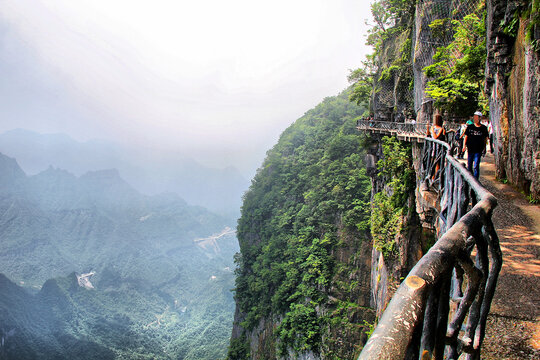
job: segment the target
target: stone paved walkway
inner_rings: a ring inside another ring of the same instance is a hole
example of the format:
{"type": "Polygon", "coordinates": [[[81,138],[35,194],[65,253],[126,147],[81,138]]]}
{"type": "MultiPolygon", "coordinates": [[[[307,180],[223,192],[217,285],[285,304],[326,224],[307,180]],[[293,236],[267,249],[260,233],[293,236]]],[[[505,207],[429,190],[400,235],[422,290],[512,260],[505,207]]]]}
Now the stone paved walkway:
{"type": "Polygon", "coordinates": [[[540,206],[529,203],[526,197],[511,186],[500,182],[495,179],[495,169],[493,156],[488,154],[481,165],[481,174],[480,181],[498,200],[498,205],[494,212],[493,221],[499,235],[503,257],[503,265],[488,320],[486,336],[482,352],[482,359],[498,359],[511,360],[540,359],[540,206]]]}

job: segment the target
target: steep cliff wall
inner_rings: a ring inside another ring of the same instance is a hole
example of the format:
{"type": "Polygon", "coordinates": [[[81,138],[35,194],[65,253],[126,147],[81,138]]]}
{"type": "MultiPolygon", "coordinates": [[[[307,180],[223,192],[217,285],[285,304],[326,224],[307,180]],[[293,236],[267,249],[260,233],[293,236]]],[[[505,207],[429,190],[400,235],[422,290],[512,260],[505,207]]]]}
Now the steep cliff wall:
{"type": "Polygon", "coordinates": [[[433,113],[433,100],[428,97],[425,92],[428,79],[423,70],[426,67],[433,64],[433,57],[438,46],[446,46],[451,39],[446,38],[442,38],[435,39],[430,26],[434,20],[448,18],[451,16],[451,6],[442,6],[441,2],[423,1],[417,1],[416,6],[414,20],[414,25],[412,35],[412,60],[414,83],[414,108],[417,115],[416,120],[420,122],[426,122],[430,121],[433,113]]]}
{"type": "Polygon", "coordinates": [[[386,39],[382,45],[378,70],[376,75],[377,81],[372,97],[372,108],[378,120],[387,121],[403,121],[405,117],[411,117],[413,113],[413,97],[410,89],[413,85],[412,68],[410,60],[411,50],[411,28],[410,24],[405,24],[402,32],[397,32],[386,39]]]}
{"type": "Polygon", "coordinates": [[[421,144],[414,143],[410,144],[393,142],[379,135],[373,134],[372,139],[373,143],[367,154],[368,173],[372,183],[371,201],[372,205],[372,215],[387,223],[398,223],[397,227],[373,227],[378,219],[372,219],[372,235],[374,239],[374,246],[372,250],[371,271],[371,306],[376,310],[377,319],[381,316],[392,296],[402,280],[433,243],[435,235],[435,224],[437,220],[437,213],[432,202],[426,201],[426,194],[420,191],[416,185],[416,175],[419,171],[421,158],[421,144]],[[383,167],[390,163],[394,163],[408,159],[408,164],[391,174],[383,167]],[[387,211],[380,211],[381,206],[388,206],[387,211]],[[397,153],[401,153],[406,156],[399,160],[397,153]],[[402,201],[391,201],[399,197],[402,201]],[[406,186],[402,186],[405,182],[411,182],[406,186]],[[382,199],[391,200],[385,203],[382,199]]]}
{"type": "Polygon", "coordinates": [[[376,317],[381,315],[397,286],[433,242],[432,224],[422,223],[437,216],[426,216],[416,199],[416,172],[420,158],[419,148],[392,138],[368,137],[357,131],[351,114],[358,114],[363,111],[347,101],[346,93],[336,98],[329,98],[285,131],[257,174],[249,191],[245,196],[237,233],[242,253],[237,259],[236,312],[228,359],[352,359],[357,356],[376,317]]]}
{"type": "Polygon", "coordinates": [[[366,110],[348,101],[349,91],[337,97],[328,98],[285,131],[276,146],[268,152],[267,158],[255,177],[249,191],[245,195],[237,233],[242,254],[237,259],[236,303],[237,308],[228,359],[307,359],[354,358],[367,338],[368,324],[374,322],[374,313],[370,306],[370,291],[371,245],[367,224],[369,220],[369,179],[364,172],[365,138],[357,131],[355,119],[366,110]]]}
{"type": "Polygon", "coordinates": [[[498,0],[488,0],[488,37],[487,41],[488,53],[486,72],[486,88],[490,101],[490,115],[495,135],[495,156],[498,178],[505,179],[531,195],[532,199],[540,199],[540,70],[539,53],[533,46],[533,42],[540,40],[540,26],[532,24],[533,16],[538,16],[538,4],[535,12],[528,14],[523,10],[539,1],[529,1],[520,7],[517,2],[510,2],[498,0]]]}

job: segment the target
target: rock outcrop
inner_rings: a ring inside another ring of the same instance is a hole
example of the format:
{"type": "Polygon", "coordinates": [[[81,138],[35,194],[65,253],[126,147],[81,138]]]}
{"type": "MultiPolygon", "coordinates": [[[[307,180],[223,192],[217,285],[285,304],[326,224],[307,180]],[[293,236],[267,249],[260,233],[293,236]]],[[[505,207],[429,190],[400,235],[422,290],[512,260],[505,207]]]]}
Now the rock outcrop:
{"type": "Polygon", "coordinates": [[[540,26],[530,24],[531,19],[520,15],[520,8],[517,2],[510,2],[499,0],[488,0],[487,5],[488,10],[487,25],[487,47],[488,53],[486,71],[486,90],[490,100],[490,115],[494,130],[495,156],[498,179],[506,179],[523,191],[531,195],[532,199],[540,200],[540,71],[539,52],[534,49],[531,42],[540,39],[540,26]],[[528,25],[532,28],[528,40],[526,35],[528,25]],[[514,19],[520,19],[517,24],[514,19]]]}
{"type": "MultiPolygon", "coordinates": [[[[418,261],[433,242],[436,231],[436,223],[438,215],[435,205],[437,201],[430,201],[430,196],[437,197],[427,191],[421,191],[417,187],[407,194],[406,206],[408,210],[402,217],[404,231],[396,235],[395,239],[387,239],[395,242],[395,254],[391,256],[386,256],[380,251],[373,247],[371,261],[371,306],[375,309],[377,318],[381,316],[401,281],[418,261]]],[[[372,191],[371,198],[373,202],[376,192],[386,192],[390,191],[385,185],[387,179],[380,177],[376,165],[367,168],[372,184],[372,191]]],[[[380,136],[372,135],[377,141],[369,150],[367,156],[370,160],[365,162],[376,164],[383,155],[380,136]]],[[[411,149],[414,168],[417,174],[420,170],[421,152],[421,144],[413,143],[411,149]]]]}

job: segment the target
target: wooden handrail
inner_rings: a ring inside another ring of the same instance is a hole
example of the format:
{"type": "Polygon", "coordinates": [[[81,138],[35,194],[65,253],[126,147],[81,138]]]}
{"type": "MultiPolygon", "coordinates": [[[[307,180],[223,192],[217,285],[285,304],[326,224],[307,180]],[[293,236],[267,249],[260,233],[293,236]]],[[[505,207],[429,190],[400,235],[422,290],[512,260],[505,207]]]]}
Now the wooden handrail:
{"type": "Polygon", "coordinates": [[[415,138],[423,143],[422,162],[418,178],[420,185],[437,192],[440,196],[439,232],[441,237],[413,268],[395,293],[379,321],[376,328],[364,347],[358,359],[407,359],[411,358],[428,359],[456,359],[462,355],[464,359],[475,360],[480,359],[480,349],[485,333],[485,327],[498,276],[502,265],[502,255],[497,234],[492,222],[492,213],[497,204],[496,198],[482,186],[459,161],[452,156],[452,147],[447,143],[426,137],[419,132],[421,125],[386,122],[374,122],[367,120],[358,122],[358,129],[392,135],[397,134],[408,135],[408,139],[415,138]],[[452,312],[450,303],[454,304],[452,312]]]}

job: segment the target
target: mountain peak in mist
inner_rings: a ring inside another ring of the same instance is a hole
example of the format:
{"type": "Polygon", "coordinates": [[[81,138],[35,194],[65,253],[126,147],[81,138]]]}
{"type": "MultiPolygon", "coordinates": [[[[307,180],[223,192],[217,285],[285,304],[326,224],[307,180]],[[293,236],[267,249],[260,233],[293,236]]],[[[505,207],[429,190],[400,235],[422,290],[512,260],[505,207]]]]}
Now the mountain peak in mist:
{"type": "Polygon", "coordinates": [[[51,165],[49,165],[49,167],[45,170],[34,176],[47,177],[55,177],[72,178],[76,178],[76,176],[70,172],[64,169],[58,168],[51,165]]]}
{"type": "Polygon", "coordinates": [[[119,171],[116,169],[104,169],[106,170],[90,171],[82,175],[79,179],[80,183],[87,191],[99,193],[105,197],[109,196],[118,199],[122,197],[126,200],[135,197],[141,197],[140,193],[121,177],[119,171]]]}
{"type": "Polygon", "coordinates": [[[64,169],[75,176],[81,176],[81,181],[99,182],[107,186],[129,185],[143,194],[154,195],[161,193],[176,193],[190,204],[202,206],[231,218],[236,218],[239,214],[242,194],[249,186],[249,182],[234,166],[227,166],[218,169],[205,166],[183,153],[130,146],[99,139],[80,142],[64,134],[43,134],[23,129],[16,129],[0,134],[0,151],[16,158],[25,173],[52,176],[58,176],[56,168],[64,169]]]}
{"type": "Polygon", "coordinates": [[[12,184],[22,180],[26,178],[26,175],[19,165],[17,161],[13,158],[7,156],[1,153],[0,154],[0,185],[5,186],[8,184],[12,184]]]}

